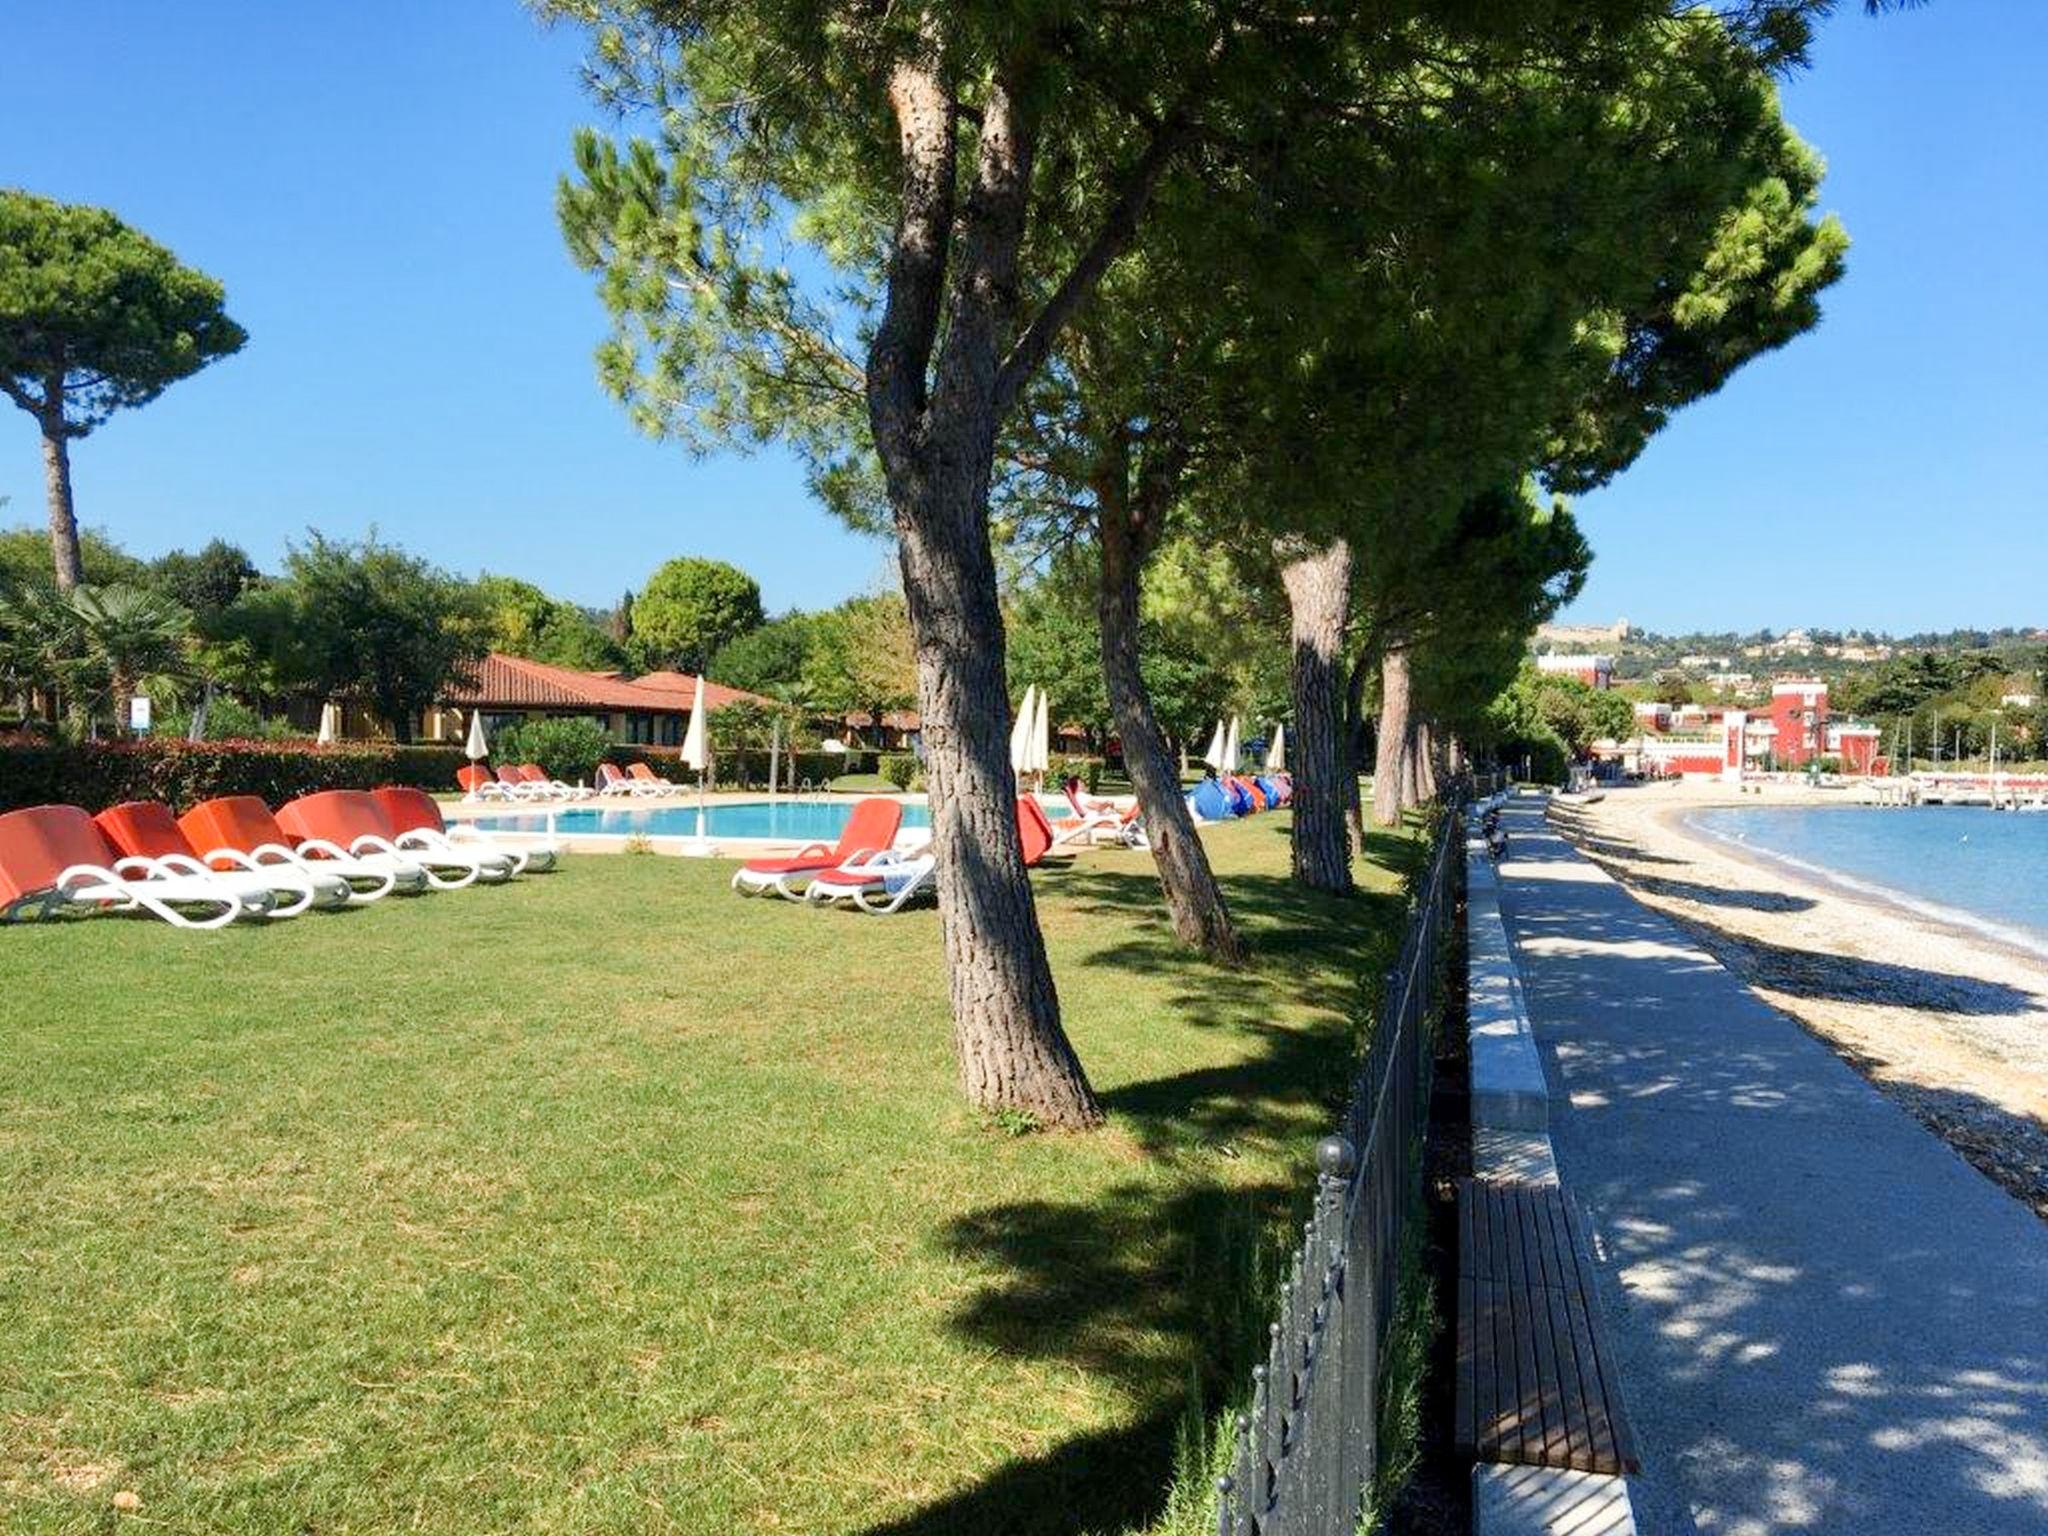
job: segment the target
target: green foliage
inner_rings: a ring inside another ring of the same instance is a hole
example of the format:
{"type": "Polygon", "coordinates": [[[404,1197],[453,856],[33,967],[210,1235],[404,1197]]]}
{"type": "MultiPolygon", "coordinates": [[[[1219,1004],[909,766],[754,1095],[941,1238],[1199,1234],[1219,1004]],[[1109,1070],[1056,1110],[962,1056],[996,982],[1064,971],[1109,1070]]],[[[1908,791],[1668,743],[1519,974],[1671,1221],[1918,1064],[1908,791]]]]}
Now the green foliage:
{"type": "Polygon", "coordinates": [[[812,616],[800,682],[807,707],[831,713],[862,712],[877,714],[913,706],[917,696],[915,653],[906,605],[900,593],[889,592],[853,598],[830,610],[812,616]]]}
{"type": "Polygon", "coordinates": [[[164,555],[149,565],[149,581],[191,614],[203,634],[248,590],[262,578],[245,551],[216,537],[195,554],[180,550],[164,555]]]}
{"type": "Polygon", "coordinates": [[[909,791],[921,774],[921,768],[914,754],[906,753],[886,753],[878,755],[877,772],[899,791],[909,791]]]}
{"type": "Polygon", "coordinates": [[[307,743],[291,746],[223,740],[195,743],[155,736],[142,740],[63,744],[24,738],[0,738],[0,811],[49,803],[74,804],[93,810],[130,800],[159,800],[179,809],[222,795],[253,794],[274,806],[303,794],[334,788],[370,789],[383,784],[410,785],[437,792],[453,791],[461,756],[451,748],[349,743],[322,748],[307,743]]]}
{"type": "Polygon", "coordinates": [[[709,711],[707,723],[714,751],[757,747],[765,750],[773,744],[776,724],[779,720],[784,726],[783,739],[786,745],[790,738],[790,719],[787,711],[773,705],[760,703],[750,699],[739,699],[709,711]]]}
{"type": "Polygon", "coordinates": [[[713,656],[705,675],[712,680],[731,687],[772,695],[803,681],[814,623],[812,616],[792,610],[722,645],[713,656]]]}
{"type": "Polygon", "coordinates": [[[763,623],[759,585],[734,566],[715,560],[685,557],[667,561],[650,576],[632,605],[632,647],[637,658],[650,670],[669,666],[699,673],[721,647],[763,623]]]}
{"type": "Polygon", "coordinates": [[[273,675],[293,680],[326,697],[357,699],[372,708],[400,741],[409,741],[417,718],[447,686],[468,680],[486,651],[484,614],[473,587],[371,535],[359,544],[327,539],[316,531],[287,554],[285,576],[276,588],[257,591],[259,625],[235,624],[236,638],[276,647],[265,659],[273,675]]]}
{"type": "Polygon", "coordinates": [[[474,584],[483,615],[488,649],[576,670],[597,671],[620,669],[626,661],[624,648],[580,607],[551,597],[534,584],[510,577],[485,575],[474,584]]]}
{"type": "Polygon", "coordinates": [[[148,403],[171,384],[240,349],[247,336],[223,311],[224,293],[220,283],[179,263],[171,253],[103,209],[65,204],[18,190],[0,190],[0,391],[40,419],[59,412],[61,436],[83,437],[118,410],[148,403]]]}
{"type": "Polygon", "coordinates": [[[16,689],[41,688],[59,693],[83,730],[104,717],[123,729],[128,699],[142,691],[167,702],[176,697],[191,677],[191,616],[160,592],[130,585],[79,586],[66,593],[39,584],[0,590],[0,672],[16,689]]]}
{"type": "MultiPolygon", "coordinates": [[[[211,741],[284,740],[304,737],[306,733],[281,716],[266,717],[232,694],[217,692],[206,706],[202,739],[211,741]]],[[[182,738],[188,735],[192,719],[199,707],[196,699],[159,712],[152,735],[170,738],[182,738]]]]}
{"type": "Polygon", "coordinates": [[[521,721],[500,730],[491,745],[495,761],[513,764],[538,763],[551,777],[573,783],[587,783],[594,778],[597,764],[606,758],[611,747],[608,733],[594,721],[583,718],[554,718],[541,717],[521,721]]]}
{"type": "MultiPolygon", "coordinates": [[[[54,588],[49,535],[45,527],[19,527],[0,531],[0,586],[54,588]]],[[[151,584],[151,566],[129,554],[101,532],[88,528],[79,533],[84,582],[94,586],[151,584]]]]}

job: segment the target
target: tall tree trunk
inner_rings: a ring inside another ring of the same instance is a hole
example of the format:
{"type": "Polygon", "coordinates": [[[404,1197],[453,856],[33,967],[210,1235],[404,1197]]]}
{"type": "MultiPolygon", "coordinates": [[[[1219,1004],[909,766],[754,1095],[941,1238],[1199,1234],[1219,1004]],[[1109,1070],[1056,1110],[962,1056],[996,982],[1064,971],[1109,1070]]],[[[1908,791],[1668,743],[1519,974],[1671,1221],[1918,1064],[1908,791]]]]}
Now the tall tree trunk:
{"type": "MultiPolygon", "coordinates": [[[[1366,686],[1375,668],[1376,652],[1368,647],[1354,661],[1346,684],[1344,730],[1348,762],[1354,767],[1365,760],[1368,732],[1364,700],[1366,686]]],[[[1352,771],[1344,776],[1346,825],[1354,847],[1363,848],[1366,833],[1357,771],[1352,771]]]]}
{"type": "Polygon", "coordinates": [[[1388,644],[1381,662],[1382,694],[1374,778],[1373,821],[1381,827],[1396,827],[1401,821],[1403,764],[1407,746],[1410,693],[1408,658],[1404,645],[1388,644]]]}
{"type": "Polygon", "coordinates": [[[1176,936],[1217,960],[1236,966],[1245,960],[1244,948],[1189,812],[1170,744],[1158,725],[1141,671],[1139,630],[1141,561],[1151,541],[1116,487],[1098,486],[1100,573],[1098,605],[1101,650],[1109,702],[1122,744],[1126,769],[1136,789],[1151,850],[1176,936]]]}
{"type": "Polygon", "coordinates": [[[950,983],[956,1049],[965,1093],[978,1107],[1023,1109],[1055,1125],[1084,1128],[1100,1122],[1102,1113],[1060,1022],[1058,1001],[1022,857],[1016,807],[1017,787],[1008,754],[1009,704],[995,568],[985,530],[987,480],[959,470],[952,475],[912,486],[896,505],[901,568],[916,646],[920,701],[933,821],[938,897],[950,983]]]}
{"type": "Polygon", "coordinates": [[[1413,783],[1416,805],[1423,805],[1435,799],[1439,791],[1439,782],[1437,769],[1435,732],[1427,719],[1417,721],[1414,729],[1415,745],[1413,783]]]}
{"type": "Polygon", "coordinates": [[[54,410],[42,420],[42,446],[45,471],[49,528],[57,590],[67,593],[83,582],[82,560],[73,500],[67,436],[64,429],[61,390],[54,410]]]}
{"type": "Polygon", "coordinates": [[[1060,1024],[1058,1002],[1022,858],[1007,741],[1010,712],[987,506],[998,426],[1065,326],[1133,238],[1148,200],[1192,125],[1191,98],[1163,115],[1084,250],[1027,324],[1020,325],[1019,261],[1028,219],[1037,125],[1028,56],[1002,60],[980,87],[972,172],[960,187],[961,107],[955,97],[944,29],[928,19],[920,39],[891,63],[886,92],[898,132],[898,213],[886,274],[884,305],[870,342],[864,381],[870,426],[888,485],[915,650],[932,806],[940,913],[951,988],[956,1049],[966,1094],[979,1107],[1023,1109],[1052,1124],[1079,1128],[1100,1124],[1101,1109],[1060,1024]]]}
{"type": "Polygon", "coordinates": [[[1307,552],[1290,540],[1275,548],[1281,562],[1281,577],[1290,603],[1292,652],[1290,677],[1295,727],[1296,760],[1292,852],[1293,879],[1315,889],[1347,893],[1352,888],[1351,849],[1345,823],[1345,794],[1342,779],[1349,766],[1340,727],[1341,655],[1349,609],[1351,553],[1343,539],[1307,552]]]}

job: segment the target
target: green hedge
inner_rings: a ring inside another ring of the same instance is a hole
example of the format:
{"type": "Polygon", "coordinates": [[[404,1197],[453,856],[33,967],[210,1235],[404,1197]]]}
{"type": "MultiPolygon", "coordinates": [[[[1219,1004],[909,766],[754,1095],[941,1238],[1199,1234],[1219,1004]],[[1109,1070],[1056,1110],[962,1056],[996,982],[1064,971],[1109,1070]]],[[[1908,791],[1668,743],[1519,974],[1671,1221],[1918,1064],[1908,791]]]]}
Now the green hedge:
{"type": "Polygon", "coordinates": [[[0,738],[0,812],[46,803],[76,804],[95,811],[128,800],[160,800],[180,809],[222,795],[255,794],[273,806],[318,790],[402,784],[437,792],[455,791],[455,771],[465,761],[455,747],[346,743],[327,747],[229,740],[190,743],[173,740],[63,744],[27,737],[0,738]]]}
{"type": "MultiPolygon", "coordinates": [[[[792,772],[791,761],[794,756],[794,778],[799,782],[808,779],[816,786],[845,775],[875,771],[877,754],[867,751],[837,753],[809,750],[782,754],[779,769],[786,787],[792,772]]],[[[765,750],[750,748],[715,751],[715,768],[721,787],[766,788],[771,755],[765,750]]],[[[665,765],[671,777],[691,777],[686,770],[681,770],[672,754],[665,765]]],[[[657,771],[663,771],[663,766],[656,762],[657,771]]]]}

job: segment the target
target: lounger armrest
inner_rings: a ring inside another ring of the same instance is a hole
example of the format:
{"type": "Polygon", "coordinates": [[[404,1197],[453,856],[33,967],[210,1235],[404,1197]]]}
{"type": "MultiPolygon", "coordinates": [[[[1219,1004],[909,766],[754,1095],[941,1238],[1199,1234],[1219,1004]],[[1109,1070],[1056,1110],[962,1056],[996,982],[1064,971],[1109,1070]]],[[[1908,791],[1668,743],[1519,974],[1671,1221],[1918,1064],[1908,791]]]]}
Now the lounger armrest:
{"type": "Polygon", "coordinates": [[[298,844],[297,851],[300,856],[352,862],[359,862],[355,855],[332,842],[322,838],[308,837],[298,844]]]}
{"type": "Polygon", "coordinates": [[[135,882],[112,869],[88,864],[71,865],[61,871],[53,883],[53,888],[68,895],[74,885],[88,882],[116,887],[124,890],[135,882]]]}

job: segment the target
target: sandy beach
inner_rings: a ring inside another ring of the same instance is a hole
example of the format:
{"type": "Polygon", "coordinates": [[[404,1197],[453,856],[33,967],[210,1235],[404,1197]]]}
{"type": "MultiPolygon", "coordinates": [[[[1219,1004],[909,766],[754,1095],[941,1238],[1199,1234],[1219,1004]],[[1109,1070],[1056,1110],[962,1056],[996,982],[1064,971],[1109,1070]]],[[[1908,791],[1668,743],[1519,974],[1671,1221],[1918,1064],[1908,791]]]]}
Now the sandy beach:
{"type": "Polygon", "coordinates": [[[1680,781],[1611,790],[1590,806],[1552,802],[1551,822],[1641,899],[1683,924],[1773,1005],[1799,1021],[1996,1182],[2048,1220],[2048,960],[1869,895],[1842,890],[1758,854],[1748,854],[1683,824],[1687,813],[1708,806],[1807,805],[1840,793],[1773,785],[1756,794],[1713,783],[1680,781]]]}

